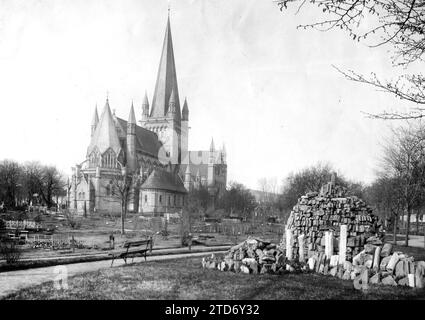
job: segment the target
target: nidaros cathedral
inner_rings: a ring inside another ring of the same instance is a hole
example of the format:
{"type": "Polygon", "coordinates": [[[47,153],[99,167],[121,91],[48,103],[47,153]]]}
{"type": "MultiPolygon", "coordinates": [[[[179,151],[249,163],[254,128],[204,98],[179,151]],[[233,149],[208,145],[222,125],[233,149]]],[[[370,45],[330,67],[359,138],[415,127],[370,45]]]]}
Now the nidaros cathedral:
{"type": "Polygon", "coordinates": [[[222,194],[226,187],[227,179],[227,171],[226,152],[224,146],[217,150],[212,140],[208,150],[188,151],[189,108],[186,97],[181,108],[176,72],[169,16],[168,18],[154,93],[151,106],[146,93],[141,108],[141,120],[137,122],[135,110],[132,103],[127,121],[116,116],[111,110],[109,99],[107,98],[100,117],[95,109],[91,127],[91,140],[87,149],[86,160],[74,167],[69,187],[69,207],[79,214],[107,213],[120,212],[121,208],[120,198],[116,186],[116,181],[130,175],[137,178],[138,183],[133,186],[128,207],[129,211],[149,215],[159,215],[180,212],[185,204],[188,192],[193,188],[204,187],[208,189],[212,203],[222,194]]]}

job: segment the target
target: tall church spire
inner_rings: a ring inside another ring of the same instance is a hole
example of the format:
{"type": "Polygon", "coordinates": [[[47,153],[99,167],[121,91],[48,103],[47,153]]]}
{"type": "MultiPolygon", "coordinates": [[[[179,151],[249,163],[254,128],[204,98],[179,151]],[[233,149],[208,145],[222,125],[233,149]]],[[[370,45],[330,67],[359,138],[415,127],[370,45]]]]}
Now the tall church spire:
{"type": "Polygon", "coordinates": [[[157,77],[154,95],[152,100],[151,117],[162,117],[166,116],[168,111],[171,92],[174,91],[175,99],[175,114],[179,119],[181,113],[180,109],[178,88],[174,56],[169,15],[168,17],[161,57],[157,77]]]}

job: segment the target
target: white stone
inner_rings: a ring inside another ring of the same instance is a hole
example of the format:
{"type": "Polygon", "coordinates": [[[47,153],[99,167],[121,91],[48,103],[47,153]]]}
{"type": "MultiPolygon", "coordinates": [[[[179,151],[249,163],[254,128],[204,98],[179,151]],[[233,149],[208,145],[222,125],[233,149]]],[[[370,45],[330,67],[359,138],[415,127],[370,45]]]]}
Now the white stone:
{"type": "Polygon", "coordinates": [[[304,235],[300,235],[299,237],[298,235],[299,252],[299,260],[300,262],[304,262],[305,261],[304,248],[304,235]]]}
{"type": "Polygon", "coordinates": [[[292,260],[292,244],[293,246],[292,237],[292,233],[290,229],[286,229],[286,257],[288,260],[292,260]]]}
{"type": "Polygon", "coordinates": [[[308,259],[308,261],[309,269],[312,270],[314,270],[315,264],[315,259],[311,257],[308,259]]]}
{"type": "Polygon", "coordinates": [[[330,259],[330,266],[333,267],[337,266],[338,264],[339,259],[339,255],[332,255],[330,259]]]}
{"type": "Polygon", "coordinates": [[[341,225],[340,228],[340,232],[339,251],[339,264],[344,264],[345,260],[346,262],[346,257],[347,239],[347,225],[341,225]]]}
{"type": "Polygon", "coordinates": [[[415,275],[413,274],[408,274],[408,279],[410,288],[411,287],[415,287],[415,275]]]}

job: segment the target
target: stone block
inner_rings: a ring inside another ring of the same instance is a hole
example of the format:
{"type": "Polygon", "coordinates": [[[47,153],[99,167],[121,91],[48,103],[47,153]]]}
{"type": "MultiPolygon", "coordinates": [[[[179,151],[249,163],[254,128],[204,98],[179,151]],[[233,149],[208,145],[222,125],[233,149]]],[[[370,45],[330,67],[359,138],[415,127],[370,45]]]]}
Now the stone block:
{"type": "Polygon", "coordinates": [[[392,272],[390,271],[394,271],[396,265],[399,260],[399,256],[397,252],[394,252],[389,261],[386,270],[392,272]]]}
{"type": "Polygon", "coordinates": [[[408,286],[409,284],[408,278],[407,276],[402,278],[398,281],[398,285],[403,286],[408,286]]]}
{"type": "Polygon", "coordinates": [[[370,278],[369,282],[372,284],[379,284],[380,282],[380,274],[379,272],[377,273],[370,278]]]}
{"type": "Polygon", "coordinates": [[[380,270],[384,271],[387,270],[387,266],[391,258],[391,256],[388,256],[384,257],[381,261],[380,266],[380,270]]]}
{"type": "Polygon", "coordinates": [[[383,247],[382,248],[381,253],[380,253],[382,258],[390,256],[392,252],[392,246],[393,248],[392,244],[388,243],[385,243],[383,247]]]}
{"type": "Polygon", "coordinates": [[[397,284],[393,277],[390,275],[386,276],[386,277],[382,279],[382,284],[387,285],[397,286],[397,284]]]}

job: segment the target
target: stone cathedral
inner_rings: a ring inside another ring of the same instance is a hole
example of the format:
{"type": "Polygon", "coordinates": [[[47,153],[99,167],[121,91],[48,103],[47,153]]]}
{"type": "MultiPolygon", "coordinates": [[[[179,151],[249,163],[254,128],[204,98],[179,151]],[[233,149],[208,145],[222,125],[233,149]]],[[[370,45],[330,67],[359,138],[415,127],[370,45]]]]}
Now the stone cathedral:
{"type": "Polygon", "coordinates": [[[167,213],[180,213],[187,200],[187,193],[194,188],[206,188],[210,194],[212,207],[214,202],[225,191],[227,180],[227,165],[224,145],[217,150],[212,139],[209,150],[188,151],[189,125],[189,110],[186,98],[181,109],[177,80],[169,16],[168,18],[152,104],[150,105],[146,92],[141,107],[141,120],[137,121],[134,107],[132,102],[127,122],[112,113],[108,97],[99,119],[96,107],[91,125],[91,138],[84,161],[72,168],[72,176],[68,188],[68,199],[70,209],[79,214],[120,213],[122,195],[120,191],[124,177],[133,182],[130,187],[128,206],[128,211],[152,216],[167,213]]]}

